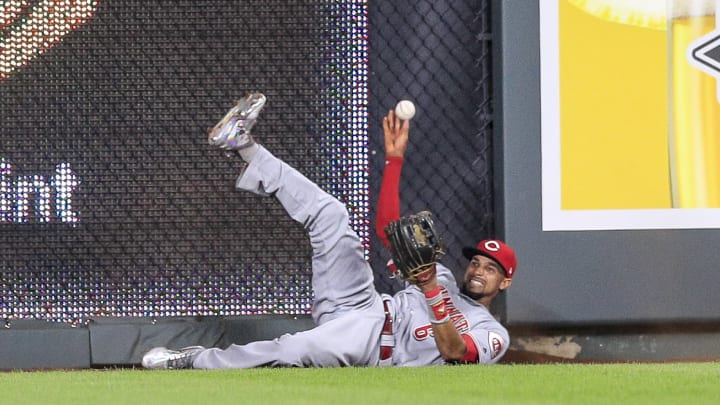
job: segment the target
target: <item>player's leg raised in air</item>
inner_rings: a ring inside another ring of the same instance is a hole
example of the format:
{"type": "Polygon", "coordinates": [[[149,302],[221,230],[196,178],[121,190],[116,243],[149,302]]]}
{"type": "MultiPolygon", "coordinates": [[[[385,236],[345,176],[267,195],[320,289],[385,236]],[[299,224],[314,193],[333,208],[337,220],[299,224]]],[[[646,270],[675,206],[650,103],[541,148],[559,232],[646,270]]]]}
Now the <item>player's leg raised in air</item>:
{"type": "Polygon", "coordinates": [[[209,142],[222,149],[236,151],[249,164],[235,183],[237,188],[262,195],[274,195],[285,209],[290,217],[303,225],[309,235],[313,251],[312,257],[313,287],[315,294],[312,315],[318,326],[314,329],[270,340],[242,345],[232,345],[224,350],[193,347],[178,351],[156,348],[146,354],[142,364],[149,368],[245,368],[263,366],[316,366],[377,365],[379,338],[384,317],[381,299],[374,288],[372,272],[365,258],[360,239],[349,225],[348,213],[344,205],[293,168],[273,155],[262,146],[254,142],[250,132],[265,102],[264,95],[254,93],[240,101],[209,133],[209,142]]]}

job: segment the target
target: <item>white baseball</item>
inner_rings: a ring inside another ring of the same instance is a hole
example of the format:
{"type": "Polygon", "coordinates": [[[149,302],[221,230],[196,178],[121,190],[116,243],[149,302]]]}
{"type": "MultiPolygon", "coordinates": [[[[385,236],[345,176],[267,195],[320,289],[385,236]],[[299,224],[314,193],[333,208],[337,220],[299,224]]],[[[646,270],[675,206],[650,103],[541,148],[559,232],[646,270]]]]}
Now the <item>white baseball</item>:
{"type": "Polygon", "coordinates": [[[395,110],[395,115],[402,120],[409,120],[413,118],[415,114],[416,110],[415,106],[412,101],[406,100],[402,100],[397,103],[395,110]]]}

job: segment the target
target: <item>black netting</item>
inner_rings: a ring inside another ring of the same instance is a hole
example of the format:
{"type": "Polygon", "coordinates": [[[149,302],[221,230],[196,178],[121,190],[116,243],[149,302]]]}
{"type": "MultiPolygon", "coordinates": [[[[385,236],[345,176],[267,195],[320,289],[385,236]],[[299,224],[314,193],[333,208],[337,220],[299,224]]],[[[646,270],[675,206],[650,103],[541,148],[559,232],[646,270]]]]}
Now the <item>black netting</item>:
{"type": "Polygon", "coordinates": [[[0,122],[0,318],[30,318],[77,322],[93,316],[154,316],[307,313],[311,304],[309,245],[301,226],[291,221],[275,200],[237,192],[232,187],[242,164],[207,146],[206,132],[245,91],[264,91],[269,100],[254,133],[269,149],[348,204],[355,228],[367,242],[380,290],[393,289],[382,267],[387,257],[371,234],[382,162],[381,116],[401,98],[414,99],[418,108],[403,178],[403,213],[432,209],[450,250],[445,263],[461,270],[460,246],[492,234],[491,136],[489,10],[487,1],[372,2],[311,0],[89,1],[61,2],[52,10],[44,2],[6,1],[0,8],[0,122]],[[47,19],[67,11],[62,20],[47,19]],[[73,12],[86,18],[71,20],[73,12]]]}
{"type": "MultiPolygon", "coordinates": [[[[402,215],[428,209],[433,212],[449,251],[443,261],[459,275],[464,271],[466,262],[461,253],[462,246],[473,245],[482,238],[494,236],[491,138],[492,134],[491,73],[489,1],[427,1],[376,2],[370,5],[370,122],[371,172],[380,173],[384,164],[381,119],[401,98],[416,101],[417,114],[411,122],[410,141],[402,174],[401,191],[402,215]]],[[[381,249],[376,249],[371,256],[377,268],[390,257],[381,249]]],[[[372,214],[380,185],[379,180],[370,180],[372,214]]],[[[392,289],[393,285],[384,277],[377,280],[378,287],[392,289]]],[[[379,246],[379,240],[373,239],[373,246],[379,246]]]]}

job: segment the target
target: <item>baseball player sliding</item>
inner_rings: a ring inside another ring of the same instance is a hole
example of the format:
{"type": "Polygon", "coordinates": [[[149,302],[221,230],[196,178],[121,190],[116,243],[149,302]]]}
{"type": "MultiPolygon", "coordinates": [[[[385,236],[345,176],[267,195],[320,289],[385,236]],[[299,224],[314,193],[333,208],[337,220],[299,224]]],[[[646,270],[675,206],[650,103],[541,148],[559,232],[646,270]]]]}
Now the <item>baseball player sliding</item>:
{"type": "Polygon", "coordinates": [[[399,218],[398,182],[409,126],[408,121],[400,121],[390,112],[384,120],[384,131],[389,163],[384,174],[381,204],[388,204],[379,208],[383,238],[390,250],[399,275],[406,280],[406,288],[392,296],[380,294],[374,289],[373,272],[365,259],[360,239],[349,225],[348,214],[343,204],[253,140],[250,133],[266,101],[265,95],[254,93],[239,101],[209,133],[209,142],[220,148],[236,152],[248,165],[235,183],[237,188],[261,195],[274,195],[292,218],[302,224],[308,232],[312,248],[312,281],[315,297],[311,315],[317,327],[271,340],[231,346],[224,349],[194,346],[176,350],[160,347],[147,351],[141,364],[148,369],[290,367],[380,366],[419,366],[452,363],[495,363],[504,355],[509,343],[508,331],[488,312],[488,305],[499,292],[509,287],[516,267],[516,258],[512,249],[499,240],[486,240],[462,251],[470,261],[460,290],[450,270],[437,262],[443,252],[442,242],[435,231],[430,213],[426,212],[399,218]]]}

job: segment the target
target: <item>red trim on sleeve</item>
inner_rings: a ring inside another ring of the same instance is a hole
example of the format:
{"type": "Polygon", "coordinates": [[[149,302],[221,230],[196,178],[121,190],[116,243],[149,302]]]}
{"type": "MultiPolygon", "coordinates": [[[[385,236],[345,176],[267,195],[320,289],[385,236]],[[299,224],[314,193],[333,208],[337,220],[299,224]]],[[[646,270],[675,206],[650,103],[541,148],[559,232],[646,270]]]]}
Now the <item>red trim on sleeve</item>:
{"type": "Polygon", "coordinates": [[[462,337],[465,342],[466,346],[466,352],[461,361],[467,363],[477,363],[479,359],[479,355],[477,347],[473,339],[467,334],[463,334],[462,337]]]}
{"type": "Polygon", "coordinates": [[[378,201],[376,224],[376,233],[386,247],[389,247],[389,243],[383,229],[391,222],[400,218],[400,195],[399,191],[400,179],[403,162],[403,157],[386,157],[386,161],[378,201]]]}

